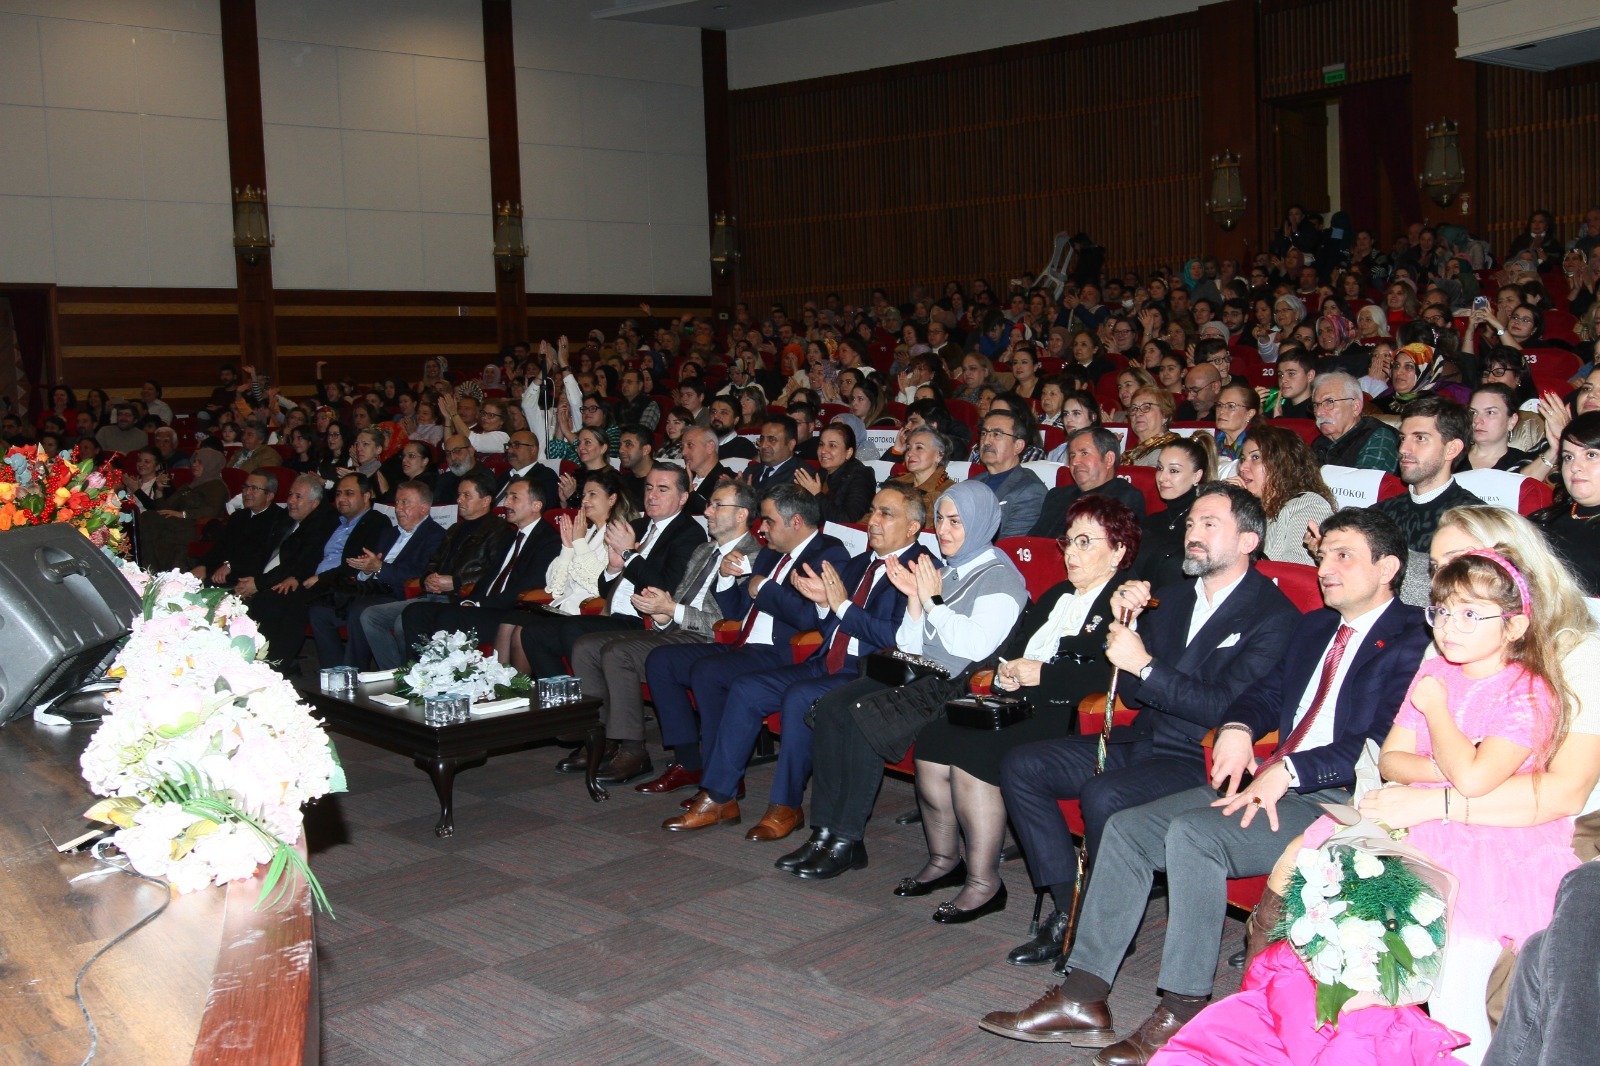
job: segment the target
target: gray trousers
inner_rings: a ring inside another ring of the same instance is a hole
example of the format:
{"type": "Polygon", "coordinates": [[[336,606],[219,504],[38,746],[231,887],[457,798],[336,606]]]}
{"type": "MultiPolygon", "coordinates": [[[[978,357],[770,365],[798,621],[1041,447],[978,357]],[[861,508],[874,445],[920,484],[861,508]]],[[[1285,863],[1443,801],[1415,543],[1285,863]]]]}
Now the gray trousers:
{"type": "Polygon", "coordinates": [[[442,595],[426,594],[419,597],[374,605],[361,612],[360,623],[374,662],[378,669],[390,669],[398,667],[410,657],[410,649],[406,647],[401,615],[409,604],[421,602],[448,603],[448,598],[442,595]]]}
{"type": "Polygon", "coordinates": [[[1591,1061],[1595,1051],[1594,1021],[1600,1010],[1600,970],[1595,963],[1600,954],[1600,926],[1594,918],[1600,911],[1600,863],[1588,862],[1568,873],[1562,881],[1549,928],[1530,937],[1520,951],[1503,1017],[1483,1060],[1484,1066],[1556,1066],[1591,1061]]]}
{"type": "Polygon", "coordinates": [[[1113,983],[1119,966],[1140,925],[1155,870],[1167,872],[1169,919],[1157,987],[1176,995],[1207,996],[1212,990],[1226,911],[1226,881],[1231,878],[1268,874],[1287,845],[1323,813],[1321,803],[1349,803],[1350,793],[1342,788],[1303,795],[1290,791],[1276,803],[1280,827],[1274,834],[1264,813],[1258,811],[1248,830],[1239,828],[1243,811],[1227,817],[1209,805],[1218,797],[1213,789],[1202,785],[1112,815],[1104,831],[1068,965],[1113,983]]]}
{"type": "Polygon", "coordinates": [[[572,645],[571,663],[574,674],[580,678],[583,696],[601,700],[600,717],[609,739],[623,741],[642,741],[644,737],[642,686],[645,680],[645,660],[654,649],[672,644],[706,644],[710,641],[679,626],[665,632],[630,630],[589,633],[576,639],[572,645]]]}

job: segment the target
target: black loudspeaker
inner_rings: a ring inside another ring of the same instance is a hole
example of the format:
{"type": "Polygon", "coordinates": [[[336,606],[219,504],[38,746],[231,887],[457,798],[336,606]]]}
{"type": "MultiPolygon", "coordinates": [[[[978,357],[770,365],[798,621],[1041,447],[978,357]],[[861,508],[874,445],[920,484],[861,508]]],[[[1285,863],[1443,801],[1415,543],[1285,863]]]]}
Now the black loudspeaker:
{"type": "Polygon", "coordinates": [[[75,528],[55,524],[0,532],[0,670],[0,725],[33,711],[34,707],[100,676],[109,665],[141,607],[138,597],[110,559],[75,528]]]}

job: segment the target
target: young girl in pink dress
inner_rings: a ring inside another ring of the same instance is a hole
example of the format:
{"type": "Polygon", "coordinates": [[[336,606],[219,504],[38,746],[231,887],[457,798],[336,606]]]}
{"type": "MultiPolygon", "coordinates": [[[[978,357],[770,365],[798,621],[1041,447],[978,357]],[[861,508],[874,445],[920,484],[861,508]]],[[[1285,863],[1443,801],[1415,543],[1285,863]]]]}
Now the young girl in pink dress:
{"type": "Polygon", "coordinates": [[[1571,847],[1573,820],[1564,817],[1526,828],[1473,825],[1470,805],[1515,775],[1541,772],[1566,732],[1572,700],[1563,679],[1552,634],[1546,631],[1518,565],[1492,550],[1476,549],[1457,557],[1435,575],[1428,617],[1440,655],[1423,664],[1383,746],[1379,769],[1387,782],[1446,789],[1446,819],[1413,826],[1407,839],[1457,876],[1459,887],[1448,921],[1449,937],[1443,970],[1430,1001],[1430,1015],[1474,1039],[1458,1056],[1474,1062],[1487,1045],[1488,1030],[1484,1004],[1485,978],[1502,946],[1514,949],[1549,923],[1559,881],[1578,861],[1571,847]]]}

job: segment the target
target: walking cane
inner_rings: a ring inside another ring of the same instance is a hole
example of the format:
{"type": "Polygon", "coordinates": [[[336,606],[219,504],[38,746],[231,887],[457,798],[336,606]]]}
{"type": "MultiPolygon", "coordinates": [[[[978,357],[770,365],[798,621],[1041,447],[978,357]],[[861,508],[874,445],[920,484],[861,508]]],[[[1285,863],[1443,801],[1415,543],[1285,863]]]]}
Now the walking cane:
{"type": "MultiPolygon", "coordinates": [[[[1094,775],[1098,776],[1103,772],[1107,758],[1109,738],[1112,732],[1120,670],[1113,667],[1106,697],[1101,728],[1098,740],[1094,775]]],[[[1087,873],[1086,842],[1084,846],[1077,849],[1075,878],[1073,898],[1062,943],[1062,958],[1066,958],[1074,938],[1082,903],[1083,888],[1087,873]]],[[[1126,627],[1132,620],[1132,610],[1125,608],[1120,611],[1119,621],[1126,627]]],[[[1145,604],[1145,610],[1159,607],[1159,600],[1152,598],[1145,604]]]]}

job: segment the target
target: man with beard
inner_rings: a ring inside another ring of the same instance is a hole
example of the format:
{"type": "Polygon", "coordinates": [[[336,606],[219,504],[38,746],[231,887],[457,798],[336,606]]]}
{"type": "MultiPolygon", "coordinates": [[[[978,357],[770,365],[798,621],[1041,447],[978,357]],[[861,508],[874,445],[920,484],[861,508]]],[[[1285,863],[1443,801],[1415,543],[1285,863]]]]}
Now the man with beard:
{"type": "MultiPolygon", "coordinates": [[[[1298,612],[1273,582],[1252,568],[1249,561],[1265,534],[1266,518],[1259,501],[1244,489],[1212,481],[1201,487],[1186,523],[1184,574],[1192,580],[1157,590],[1160,608],[1145,613],[1137,630],[1114,622],[1108,634],[1107,658],[1123,672],[1119,683],[1122,699],[1139,710],[1138,728],[1108,747],[1105,772],[1095,775],[1098,736],[1080,735],[1018,746],[1004,758],[1001,782],[1008,814],[1023,848],[1035,886],[1049,890],[1057,906],[1032,940],[1012,950],[1007,960],[1017,965],[1041,964],[1058,959],[1072,902],[1077,865],[1073,839],[1056,801],[1078,798],[1085,823],[1085,846],[1092,860],[1107,820],[1113,813],[1206,783],[1203,737],[1218,724],[1235,699],[1277,665],[1298,612]]],[[[1150,584],[1136,581],[1123,585],[1111,601],[1120,610],[1149,600],[1150,584]]]]}
{"type": "Polygon", "coordinates": [[[1483,504],[1482,500],[1455,482],[1451,472],[1455,462],[1470,441],[1471,417],[1465,408],[1437,395],[1424,395],[1403,408],[1398,475],[1409,491],[1373,505],[1394,520],[1405,536],[1410,553],[1400,597],[1403,602],[1422,608],[1430,603],[1429,545],[1443,513],[1455,507],[1483,504]]]}
{"type": "MultiPolygon", "coordinates": [[[[448,505],[456,500],[461,482],[469,471],[478,468],[476,453],[465,435],[456,434],[445,438],[442,445],[446,458],[446,469],[437,479],[434,490],[434,500],[441,505],[448,505]]],[[[491,486],[494,482],[493,475],[489,473],[491,486]]],[[[491,490],[491,500],[494,494],[491,490]]]]}

